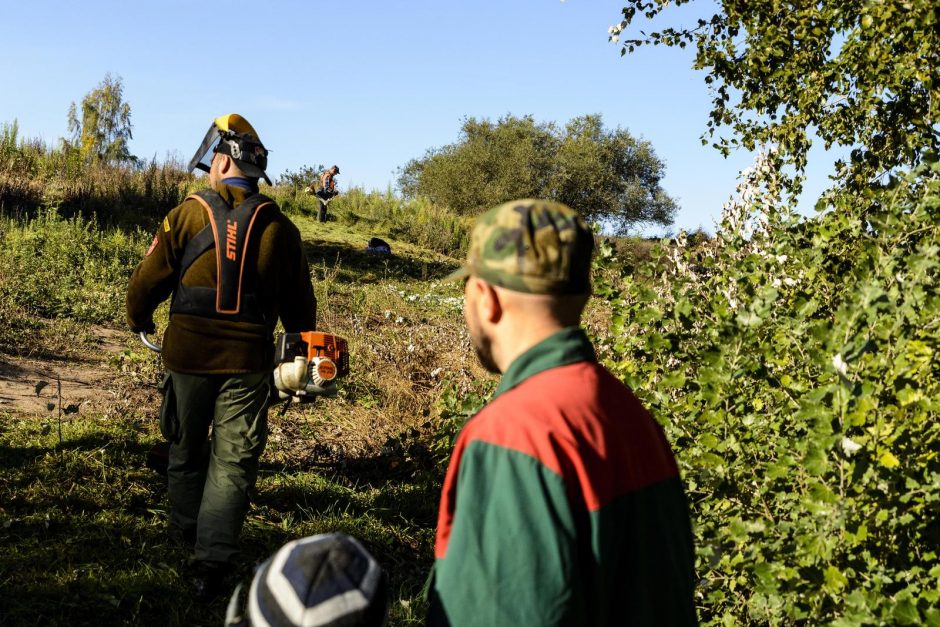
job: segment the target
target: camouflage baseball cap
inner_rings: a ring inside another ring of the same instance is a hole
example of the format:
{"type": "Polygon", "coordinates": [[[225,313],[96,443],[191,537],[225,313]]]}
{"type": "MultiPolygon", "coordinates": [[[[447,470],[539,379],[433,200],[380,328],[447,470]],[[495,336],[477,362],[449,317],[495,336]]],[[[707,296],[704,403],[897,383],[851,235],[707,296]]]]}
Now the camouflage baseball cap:
{"type": "Polygon", "coordinates": [[[578,215],[569,207],[561,203],[534,199],[523,199],[505,203],[489,210],[477,219],[472,232],[467,260],[462,267],[450,275],[444,280],[457,280],[473,275],[494,285],[515,291],[539,294],[577,294],[590,292],[590,272],[593,247],[593,234],[578,215]]]}

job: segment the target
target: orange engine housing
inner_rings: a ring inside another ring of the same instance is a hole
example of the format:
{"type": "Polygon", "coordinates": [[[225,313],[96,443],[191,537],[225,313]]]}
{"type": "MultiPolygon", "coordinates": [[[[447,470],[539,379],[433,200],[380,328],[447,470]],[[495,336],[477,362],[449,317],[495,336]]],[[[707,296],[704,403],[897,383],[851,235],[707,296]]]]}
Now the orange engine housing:
{"type": "Polygon", "coordinates": [[[289,362],[298,356],[304,357],[311,363],[318,358],[328,358],[336,365],[336,377],[343,377],[349,373],[349,355],[347,342],[344,338],[328,333],[316,331],[307,331],[298,333],[285,333],[278,336],[275,364],[289,362]]]}

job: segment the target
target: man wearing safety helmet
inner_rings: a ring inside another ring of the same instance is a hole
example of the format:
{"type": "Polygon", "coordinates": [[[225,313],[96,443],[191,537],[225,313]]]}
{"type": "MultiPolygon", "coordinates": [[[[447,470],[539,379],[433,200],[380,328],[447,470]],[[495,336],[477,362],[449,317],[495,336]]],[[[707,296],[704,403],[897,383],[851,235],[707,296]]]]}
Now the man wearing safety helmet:
{"type": "Polygon", "coordinates": [[[153,310],[172,294],[169,323],[163,336],[162,358],[169,375],[161,415],[161,431],[170,442],[168,476],[171,532],[194,549],[194,574],[197,596],[209,597],[219,592],[238,552],[237,540],[249,506],[249,493],[256,481],[258,461],[265,444],[274,348],[273,331],[279,317],[287,333],[316,329],[316,301],[299,231],[271,200],[258,192],[258,178],[266,179],[267,151],[254,128],[238,114],[217,117],[189,166],[207,172],[210,188],[191,195],[165,217],[151,245],[129,282],[127,298],[128,323],[133,332],[154,332],[153,310]]]}

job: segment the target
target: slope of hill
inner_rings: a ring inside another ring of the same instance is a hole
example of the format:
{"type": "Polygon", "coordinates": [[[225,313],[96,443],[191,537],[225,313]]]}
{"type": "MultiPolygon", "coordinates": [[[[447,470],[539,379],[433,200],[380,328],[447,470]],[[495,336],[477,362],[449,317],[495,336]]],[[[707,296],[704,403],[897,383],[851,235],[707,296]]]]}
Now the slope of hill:
{"type": "MultiPolygon", "coordinates": [[[[221,624],[225,599],[206,607],[191,602],[186,592],[186,552],[165,538],[167,510],[164,479],[145,465],[146,453],[160,438],[156,420],[159,359],[120,326],[122,290],[133,264],[112,275],[92,314],[71,302],[45,311],[35,303],[50,297],[30,293],[34,261],[16,251],[31,246],[47,257],[55,254],[49,239],[30,239],[29,223],[6,221],[0,253],[0,309],[5,335],[0,365],[0,483],[0,611],[4,624],[221,624]]],[[[292,538],[333,530],[343,530],[363,540],[390,573],[393,616],[396,625],[420,621],[423,616],[419,593],[430,564],[441,463],[446,453],[456,401],[492,383],[475,362],[462,324],[460,288],[438,280],[458,264],[457,260],[352,224],[318,223],[296,212],[292,217],[302,231],[318,297],[320,328],[347,337],[350,343],[353,369],[338,398],[271,413],[270,431],[254,502],[243,535],[245,566],[239,576],[250,577],[250,567],[292,538]],[[390,241],[394,254],[389,258],[364,251],[372,234],[390,241]]],[[[46,232],[76,230],[92,241],[118,236],[89,222],[46,215],[46,232]]],[[[74,286],[72,300],[92,299],[91,284],[68,275],[57,280],[74,286]]],[[[88,257],[68,263],[79,275],[89,276],[98,260],[88,257]]],[[[126,245],[142,256],[148,237],[143,232],[129,235],[126,245]]],[[[43,275],[41,282],[56,282],[54,275],[43,275]]]]}

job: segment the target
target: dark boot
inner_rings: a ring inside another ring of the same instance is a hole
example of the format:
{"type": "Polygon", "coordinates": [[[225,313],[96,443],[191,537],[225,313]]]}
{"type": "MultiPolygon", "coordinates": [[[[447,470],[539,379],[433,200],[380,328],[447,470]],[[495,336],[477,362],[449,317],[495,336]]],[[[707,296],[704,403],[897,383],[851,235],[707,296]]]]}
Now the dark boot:
{"type": "Polygon", "coordinates": [[[193,594],[194,599],[201,602],[211,601],[223,594],[229,594],[232,587],[230,577],[233,570],[231,565],[219,562],[205,561],[194,561],[190,568],[193,594]]]}

